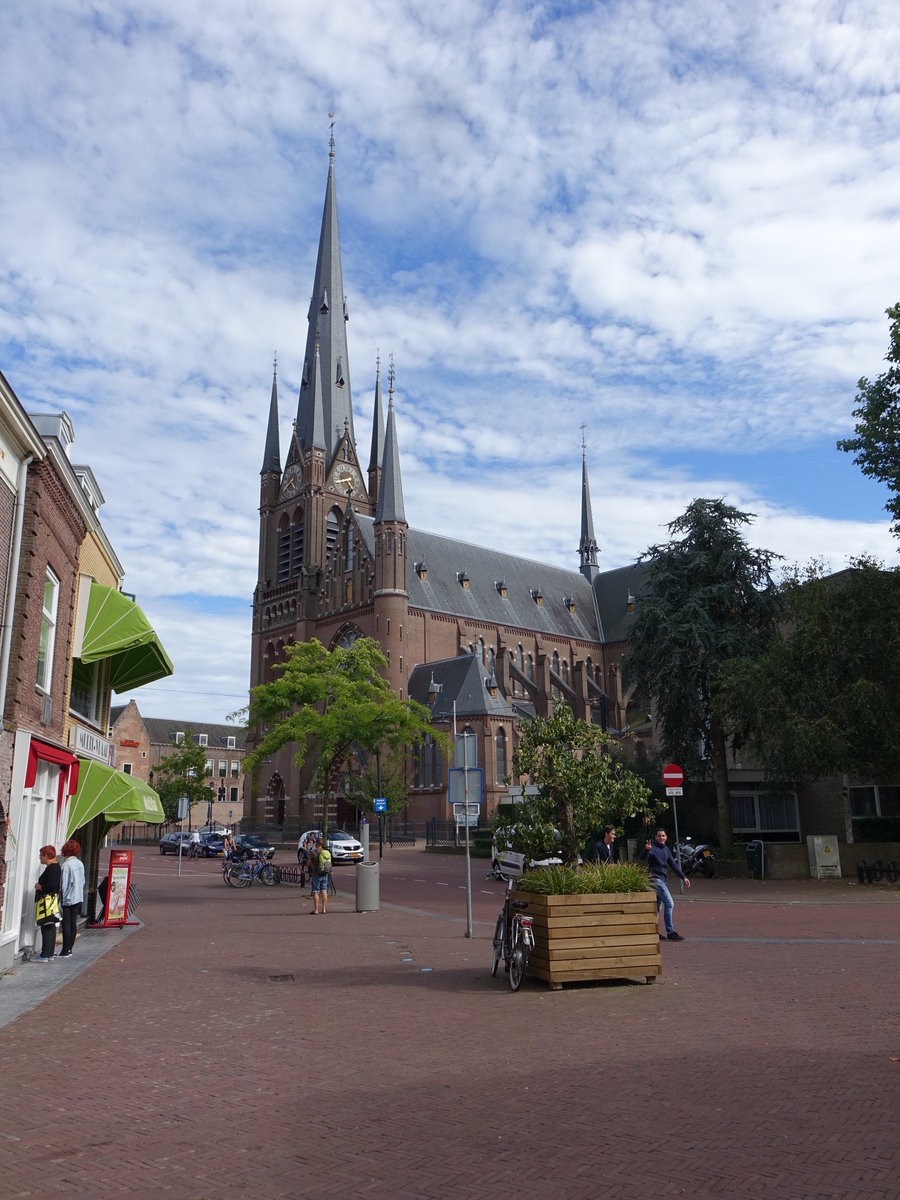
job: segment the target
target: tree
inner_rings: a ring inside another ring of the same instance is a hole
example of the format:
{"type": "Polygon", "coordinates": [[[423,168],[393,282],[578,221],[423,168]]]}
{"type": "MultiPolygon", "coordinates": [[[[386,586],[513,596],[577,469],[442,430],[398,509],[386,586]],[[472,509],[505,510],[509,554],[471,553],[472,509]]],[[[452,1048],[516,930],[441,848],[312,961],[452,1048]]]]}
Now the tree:
{"type": "Polygon", "coordinates": [[[401,748],[387,750],[380,755],[380,764],[374,754],[370,754],[363,768],[356,787],[353,802],[361,810],[371,810],[373,799],[379,795],[387,801],[386,813],[393,814],[399,812],[407,806],[409,789],[405,755],[401,748]]]}
{"type": "Polygon", "coordinates": [[[512,839],[516,849],[533,858],[542,857],[561,834],[561,853],[566,863],[576,863],[579,849],[596,829],[607,823],[621,827],[627,818],[657,811],[646,785],[620,761],[612,756],[613,738],[598,727],[575,718],[568,706],[559,706],[550,718],[537,718],[523,728],[512,762],[515,779],[526,779],[539,788],[539,796],[515,807],[514,814],[495,817],[494,834],[512,839]]]}
{"type": "Polygon", "coordinates": [[[884,570],[874,559],[860,558],[847,570],[825,577],[821,565],[814,562],[802,572],[794,570],[780,587],[784,617],[776,637],[759,657],[734,660],[725,669],[719,701],[724,718],[740,729],[751,753],[772,780],[801,782],[836,774],[852,773],[864,778],[895,777],[900,770],[900,570],[884,570]]]}
{"type": "Polygon", "coordinates": [[[863,376],[858,382],[857,405],[854,411],[856,437],[839,440],[836,447],[854,455],[854,461],[866,475],[886,484],[892,496],[885,507],[892,517],[892,534],[900,538],[900,303],[886,309],[890,322],[890,346],[885,358],[890,368],[871,382],[863,376]]]}
{"type": "Polygon", "coordinates": [[[161,760],[154,775],[153,786],[159,796],[167,822],[177,820],[178,799],[187,797],[191,808],[201,802],[208,803],[211,798],[211,789],[204,784],[206,772],[207,752],[194,742],[191,731],[186,729],[183,741],[172,754],[161,760]]]}
{"type": "Polygon", "coordinates": [[[655,716],[666,755],[678,761],[690,776],[705,772],[704,758],[711,759],[716,789],[720,845],[731,846],[733,837],[726,754],[729,731],[715,705],[723,665],[733,658],[757,653],[765,647],[774,629],[775,591],[770,569],[777,555],[747,546],[740,528],[754,518],[726,504],[722,499],[694,499],[683,515],[666,526],[673,539],[664,544],[651,546],[639,560],[649,566],[632,631],[632,647],[624,663],[626,681],[635,682],[655,699],[655,716]]]}
{"type": "Polygon", "coordinates": [[[358,637],[351,646],[329,650],[316,640],[291,644],[275,681],[252,688],[247,721],[260,739],[244,763],[248,770],[287,745],[295,746],[294,761],[299,768],[312,754],[317,765],[316,780],[326,799],[324,821],[327,826],[327,800],[333,784],[354,747],[367,751],[411,745],[428,732],[446,745],[447,738],[431,726],[429,710],[414,701],[398,699],[381,673],[388,664],[376,640],[358,637]]]}

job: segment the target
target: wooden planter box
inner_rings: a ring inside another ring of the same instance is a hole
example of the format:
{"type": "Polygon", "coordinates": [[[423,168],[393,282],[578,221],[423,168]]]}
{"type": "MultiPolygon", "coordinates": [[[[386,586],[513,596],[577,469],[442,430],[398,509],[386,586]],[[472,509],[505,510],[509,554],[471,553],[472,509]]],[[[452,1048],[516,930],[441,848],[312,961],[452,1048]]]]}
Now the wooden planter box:
{"type": "Polygon", "coordinates": [[[553,990],[565,983],[602,979],[643,977],[650,984],[661,972],[661,961],[656,896],[653,892],[547,896],[515,891],[513,897],[528,902],[527,913],[534,918],[535,947],[529,958],[529,974],[548,983],[553,990]]]}

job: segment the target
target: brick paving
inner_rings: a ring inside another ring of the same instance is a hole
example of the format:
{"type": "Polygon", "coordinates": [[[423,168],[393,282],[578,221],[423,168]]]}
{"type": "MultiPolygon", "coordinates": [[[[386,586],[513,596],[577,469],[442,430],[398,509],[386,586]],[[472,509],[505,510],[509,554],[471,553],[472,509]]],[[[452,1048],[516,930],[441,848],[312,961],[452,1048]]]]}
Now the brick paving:
{"type": "Polygon", "coordinates": [[[688,941],[663,947],[663,974],[658,984],[592,984],[553,992],[529,980],[516,996],[489,974],[490,938],[501,892],[475,868],[474,938],[465,939],[462,860],[395,849],[382,862],[380,911],[355,913],[352,869],[340,868],[327,917],[308,917],[308,900],[294,888],[227,890],[214,863],[192,864],[178,880],[174,860],[136,852],[143,927],[108,948],[69,983],[0,1029],[0,1196],[203,1198],[249,1193],[257,1200],[279,1197],[474,1200],[497,1196],[583,1200],[681,1196],[761,1200],[900,1196],[900,1020],[897,984],[900,943],[900,892],[836,885],[703,881],[676,902],[676,924],[688,941]]]}

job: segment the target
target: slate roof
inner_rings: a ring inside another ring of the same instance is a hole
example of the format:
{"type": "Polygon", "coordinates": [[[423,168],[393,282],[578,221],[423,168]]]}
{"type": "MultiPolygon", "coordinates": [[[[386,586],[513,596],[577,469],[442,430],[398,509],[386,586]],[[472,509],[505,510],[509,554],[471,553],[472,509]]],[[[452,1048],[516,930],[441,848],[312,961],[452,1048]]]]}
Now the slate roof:
{"type": "MultiPolygon", "coordinates": [[[[408,528],[406,580],[410,606],[434,612],[539,632],[552,636],[597,641],[601,638],[591,585],[579,571],[551,566],[439,535],[408,528]],[[414,566],[424,561],[428,577],[422,581],[414,566]],[[464,572],[469,578],[469,588],[463,588],[458,575],[464,572]],[[570,612],[564,603],[566,596],[574,600],[574,612],[570,612]],[[531,591],[540,589],[543,604],[538,605],[531,591]],[[497,589],[499,580],[506,584],[506,598],[497,589]]],[[[370,557],[374,558],[374,519],[355,513],[356,520],[370,557]]]]}
{"type": "Polygon", "coordinates": [[[435,721],[452,718],[454,700],[458,718],[487,715],[513,717],[513,711],[498,689],[496,697],[492,697],[484,683],[490,674],[476,655],[460,655],[453,658],[435,661],[416,666],[408,679],[408,697],[428,707],[435,721]],[[433,704],[429,704],[429,691],[432,679],[439,687],[433,704]]]}
{"type": "Polygon", "coordinates": [[[634,599],[633,613],[637,611],[640,594],[645,585],[649,568],[645,565],[634,563],[602,573],[595,580],[593,587],[605,642],[623,641],[630,639],[633,614],[628,614],[628,598],[630,594],[634,599]]]}
{"type": "Polygon", "coordinates": [[[204,734],[208,735],[208,749],[227,749],[227,737],[235,737],[235,749],[246,750],[246,731],[240,727],[225,724],[207,723],[191,720],[177,720],[165,718],[150,718],[142,715],[142,719],[148,734],[151,744],[174,744],[176,731],[184,733],[189,730],[195,735],[204,734]]]}

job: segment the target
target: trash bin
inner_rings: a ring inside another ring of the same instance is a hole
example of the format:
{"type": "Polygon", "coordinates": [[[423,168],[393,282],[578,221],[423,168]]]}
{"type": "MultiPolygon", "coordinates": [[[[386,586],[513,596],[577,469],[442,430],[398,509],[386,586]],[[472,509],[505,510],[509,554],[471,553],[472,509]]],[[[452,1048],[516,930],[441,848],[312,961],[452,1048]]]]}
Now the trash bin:
{"type": "Polygon", "coordinates": [[[761,880],[764,879],[764,843],[760,840],[753,840],[747,844],[746,851],[746,858],[748,870],[752,878],[761,880]]]}
{"type": "Polygon", "coordinates": [[[376,860],[372,862],[359,862],[356,867],[356,912],[373,911],[379,910],[379,864],[376,860]]]}

